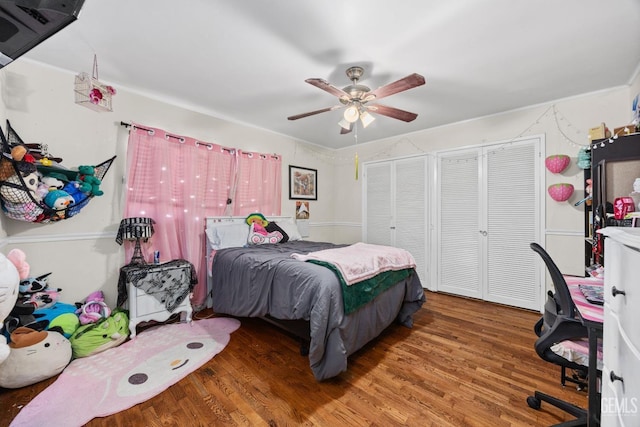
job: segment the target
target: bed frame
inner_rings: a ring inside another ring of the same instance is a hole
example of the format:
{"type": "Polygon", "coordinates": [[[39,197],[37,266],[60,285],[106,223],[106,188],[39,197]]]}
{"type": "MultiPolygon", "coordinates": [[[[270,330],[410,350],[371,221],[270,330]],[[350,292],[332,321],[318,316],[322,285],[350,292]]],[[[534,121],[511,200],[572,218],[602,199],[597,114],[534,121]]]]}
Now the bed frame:
{"type": "MultiPolygon", "coordinates": [[[[304,356],[308,355],[310,339],[310,325],[309,321],[301,320],[289,320],[277,319],[270,316],[261,317],[259,318],[279,328],[299,341],[300,345],[300,354],[304,356]]],[[[221,223],[242,223],[246,220],[246,216],[221,216],[217,217],[206,217],[206,227],[221,223]]],[[[205,237],[206,253],[207,277],[210,277],[209,261],[213,251],[205,237]]],[[[294,220],[289,216],[272,216],[267,218],[268,221],[273,221],[294,220]]],[[[212,306],[211,301],[212,295],[208,291],[207,305],[212,306]]]]}

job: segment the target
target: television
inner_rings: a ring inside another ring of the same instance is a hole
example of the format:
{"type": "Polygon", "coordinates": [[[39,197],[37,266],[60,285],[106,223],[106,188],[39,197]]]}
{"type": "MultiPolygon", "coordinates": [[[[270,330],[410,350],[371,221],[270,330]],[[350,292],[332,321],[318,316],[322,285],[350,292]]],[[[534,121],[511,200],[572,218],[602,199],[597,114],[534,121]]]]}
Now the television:
{"type": "Polygon", "coordinates": [[[84,0],[0,0],[0,68],[4,67],[77,19],[84,0]]]}

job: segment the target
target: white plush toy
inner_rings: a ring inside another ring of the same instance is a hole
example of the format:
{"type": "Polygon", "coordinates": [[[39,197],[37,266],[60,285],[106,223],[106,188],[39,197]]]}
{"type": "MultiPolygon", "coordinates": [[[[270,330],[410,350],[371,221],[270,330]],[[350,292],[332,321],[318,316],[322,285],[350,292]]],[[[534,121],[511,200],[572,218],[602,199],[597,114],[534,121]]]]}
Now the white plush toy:
{"type": "MultiPolygon", "coordinates": [[[[20,280],[19,272],[13,262],[0,253],[0,330],[2,330],[4,320],[9,315],[13,308],[17,299],[20,280]]],[[[0,335],[0,365],[9,356],[10,350],[7,344],[4,335],[0,335]]]]}
{"type": "Polygon", "coordinates": [[[72,350],[70,342],[61,334],[55,331],[38,331],[25,327],[18,327],[11,334],[10,354],[0,366],[0,387],[7,388],[21,388],[52,377],[60,373],[69,363],[72,357],[72,350]]]}
{"type": "MultiPolygon", "coordinates": [[[[25,327],[19,327],[11,333],[11,344],[7,345],[4,335],[0,336],[0,387],[7,388],[18,388],[33,384],[58,374],[64,369],[71,359],[72,353],[70,342],[60,333],[47,331],[38,331],[25,327]]],[[[0,321],[4,320],[10,313],[14,306],[18,296],[20,280],[28,277],[30,271],[24,252],[18,249],[13,249],[6,257],[0,253],[0,321]]]]}

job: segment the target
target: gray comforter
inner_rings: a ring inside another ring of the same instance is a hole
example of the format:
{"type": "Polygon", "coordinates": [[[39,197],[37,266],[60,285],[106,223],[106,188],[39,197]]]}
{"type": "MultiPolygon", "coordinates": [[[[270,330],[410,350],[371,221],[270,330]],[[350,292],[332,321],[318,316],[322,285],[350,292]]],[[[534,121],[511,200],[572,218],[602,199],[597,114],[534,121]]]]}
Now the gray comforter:
{"type": "Polygon", "coordinates": [[[334,272],[328,268],[316,264],[295,260],[289,256],[293,253],[307,253],[339,246],[328,243],[296,241],[281,244],[252,246],[244,248],[231,248],[218,250],[213,260],[210,282],[214,312],[242,317],[262,317],[267,315],[282,320],[303,319],[310,322],[310,338],[309,357],[311,369],[318,381],[338,375],[347,369],[347,357],[376,337],[395,320],[408,327],[413,325],[412,315],[421,307],[425,300],[424,291],[416,273],[387,290],[375,299],[348,316],[344,314],[341,285],[334,272]]]}

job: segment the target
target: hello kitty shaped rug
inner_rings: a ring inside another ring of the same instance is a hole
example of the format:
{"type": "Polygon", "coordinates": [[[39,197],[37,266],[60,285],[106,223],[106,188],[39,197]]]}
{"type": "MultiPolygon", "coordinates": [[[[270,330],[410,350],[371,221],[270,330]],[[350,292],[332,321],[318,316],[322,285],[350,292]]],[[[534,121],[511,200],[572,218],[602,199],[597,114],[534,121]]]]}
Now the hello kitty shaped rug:
{"type": "Polygon", "coordinates": [[[159,326],[145,330],[133,339],[119,346],[95,355],[73,360],[52,384],[26,405],[12,422],[10,426],[82,426],[95,417],[107,416],[122,411],[147,400],[163,391],[197,369],[223,350],[230,340],[230,334],[239,328],[240,322],[236,319],[219,317],[199,320],[190,323],[179,323],[159,326]]]}

